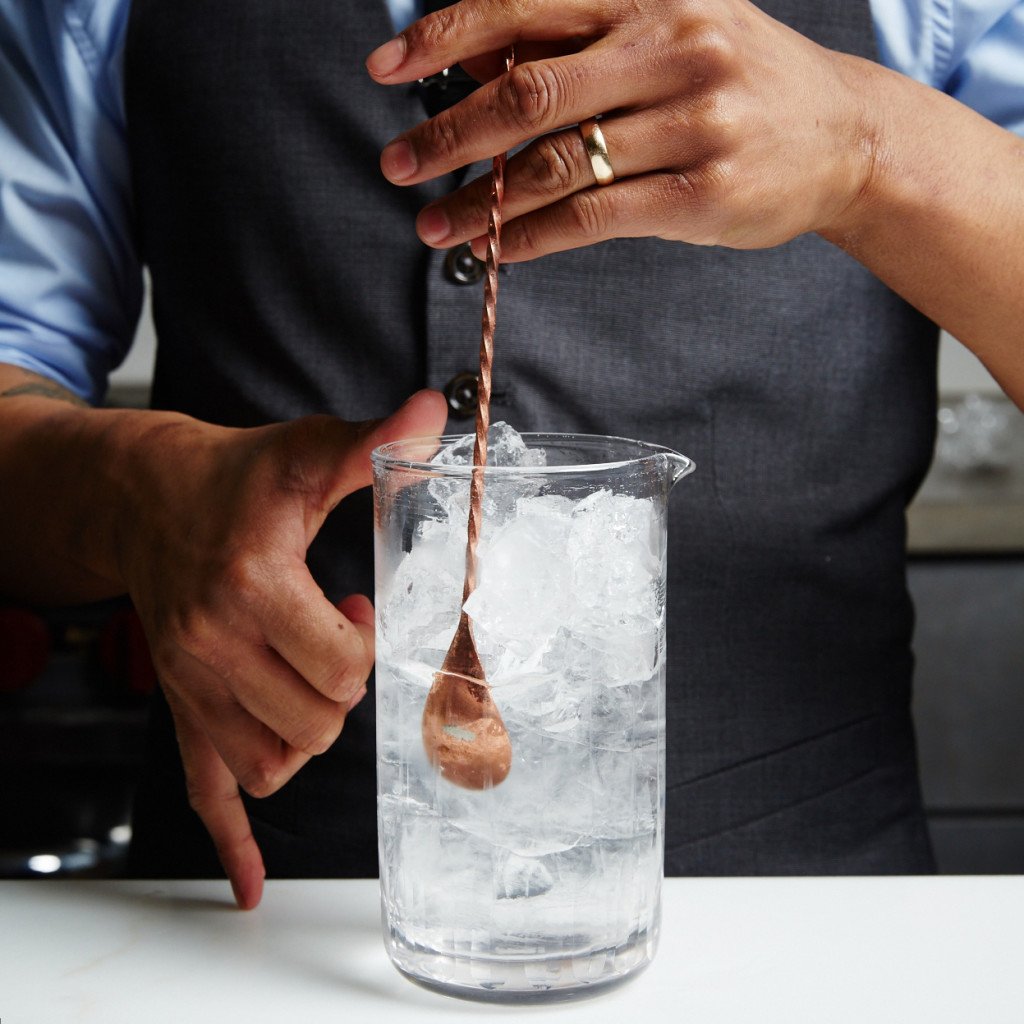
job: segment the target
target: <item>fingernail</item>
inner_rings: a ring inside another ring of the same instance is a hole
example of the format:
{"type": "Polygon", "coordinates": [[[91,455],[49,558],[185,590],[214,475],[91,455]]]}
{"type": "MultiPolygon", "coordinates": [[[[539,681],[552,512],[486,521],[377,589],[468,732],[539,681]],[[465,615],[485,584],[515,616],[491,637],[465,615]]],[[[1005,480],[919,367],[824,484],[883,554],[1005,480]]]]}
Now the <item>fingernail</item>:
{"type": "Polygon", "coordinates": [[[414,174],[417,168],[417,163],[414,152],[410,144],[404,140],[397,140],[387,145],[381,154],[381,168],[385,176],[393,182],[401,182],[414,174]]]}
{"type": "Polygon", "coordinates": [[[449,237],[451,233],[451,228],[449,220],[443,210],[437,207],[426,207],[420,214],[417,221],[417,230],[420,237],[426,244],[436,244],[449,237]]]}
{"type": "Polygon", "coordinates": [[[392,39],[372,52],[366,60],[366,66],[371,75],[378,77],[385,77],[393,73],[404,61],[407,47],[405,37],[400,35],[392,39]]]}
{"type": "Polygon", "coordinates": [[[486,261],[488,240],[488,236],[484,235],[470,241],[470,245],[474,256],[479,260],[486,261]]]}

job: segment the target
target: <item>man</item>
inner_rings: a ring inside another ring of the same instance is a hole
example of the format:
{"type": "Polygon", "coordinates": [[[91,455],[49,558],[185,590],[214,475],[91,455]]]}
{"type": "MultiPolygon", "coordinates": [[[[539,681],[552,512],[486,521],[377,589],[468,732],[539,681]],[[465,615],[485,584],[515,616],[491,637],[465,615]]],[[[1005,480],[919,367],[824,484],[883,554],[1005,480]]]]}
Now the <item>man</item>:
{"type": "Polygon", "coordinates": [[[368,450],[386,438],[440,431],[445,411],[438,395],[418,394],[382,425],[349,426],[393,409],[418,388],[448,386],[452,415],[472,412],[459,387],[473,367],[480,302],[464,243],[479,246],[486,201],[472,162],[526,143],[509,165],[505,250],[493,413],[521,428],[632,434],[681,449],[701,466],[671,528],[667,870],[674,872],[850,872],[929,870],[909,714],[911,610],[903,582],[903,510],[928,465],[934,412],[934,319],[971,345],[1018,403],[1024,399],[1020,345],[1024,154],[1020,140],[950,98],[875,64],[874,14],[885,58],[988,107],[1008,125],[1024,123],[1017,68],[998,57],[1023,37],[1021,4],[972,2],[934,18],[917,4],[795,0],[650,3],[469,0],[417,22],[362,60],[390,31],[382,4],[134,0],[134,5],[52,5],[49,20],[5,37],[19,103],[3,116],[24,160],[5,183],[4,269],[22,282],[33,266],[65,268],[10,301],[2,358],[26,368],[0,371],[0,477],[5,491],[3,589],[34,601],[73,601],[128,591],[146,627],[168,705],[155,710],[152,768],[140,791],[133,858],[137,873],[189,874],[215,869],[211,847],[185,805],[185,784],[243,907],[258,902],[265,860],[274,874],[367,874],[374,870],[373,711],[360,698],[373,654],[369,601],[370,563],[366,484],[368,450]],[[160,345],[151,413],[81,409],[59,402],[48,377],[95,396],[137,304],[135,243],[151,270],[160,345]],[[489,84],[425,124],[417,81],[461,61],[489,84]],[[128,136],[120,138],[120,85],[104,91],[128,17],[122,81],[128,136]],[[92,204],[68,203],[66,178],[96,198],[98,183],[121,182],[92,204]],[[515,41],[520,64],[505,76],[495,58],[515,41]],[[186,770],[176,762],[171,715],[186,770]]]}

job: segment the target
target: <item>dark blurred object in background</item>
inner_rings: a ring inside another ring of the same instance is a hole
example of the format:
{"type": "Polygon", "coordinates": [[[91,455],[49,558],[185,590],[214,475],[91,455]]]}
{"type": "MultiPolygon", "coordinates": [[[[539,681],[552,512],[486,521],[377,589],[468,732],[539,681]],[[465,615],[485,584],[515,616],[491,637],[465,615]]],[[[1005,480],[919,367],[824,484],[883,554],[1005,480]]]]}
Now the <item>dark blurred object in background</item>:
{"type": "Polygon", "coordinates": [[[155,677],[142,627],[128,601],[122,600],[56,611],[0,607],[0,878],[79,875],[93,877],[116,876],[122,869],[130,832],[130,806],[144,751],[147,698],[155,686],[155,677]]]}

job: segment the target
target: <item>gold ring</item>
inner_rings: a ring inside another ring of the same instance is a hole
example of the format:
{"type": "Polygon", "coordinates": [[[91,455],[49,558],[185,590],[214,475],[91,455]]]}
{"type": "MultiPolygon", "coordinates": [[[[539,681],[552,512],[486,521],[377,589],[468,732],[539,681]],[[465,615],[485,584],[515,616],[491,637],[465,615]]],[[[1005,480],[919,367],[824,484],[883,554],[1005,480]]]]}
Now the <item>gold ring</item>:
{"type": "Polygon", "coordinates": [[[604,186],[611,184],[615,179],[605,139],[596,119],[592,118],[583,121],[578,125],[594,174],[599,185],[604,186]]]}

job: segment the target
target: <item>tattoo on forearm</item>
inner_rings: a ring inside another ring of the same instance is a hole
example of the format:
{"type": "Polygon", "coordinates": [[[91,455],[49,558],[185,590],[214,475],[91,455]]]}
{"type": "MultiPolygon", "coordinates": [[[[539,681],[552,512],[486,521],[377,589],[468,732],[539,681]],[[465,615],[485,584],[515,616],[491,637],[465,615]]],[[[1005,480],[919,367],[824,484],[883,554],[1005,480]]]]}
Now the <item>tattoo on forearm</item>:
{"type": "Polygon", "coordinates": [[[39,381],[22,384],[0,391],[0,398],[33,395],[67,402],[80,407],[89,407],[87,403],[71,392],[57,384],[39,381]]]}

